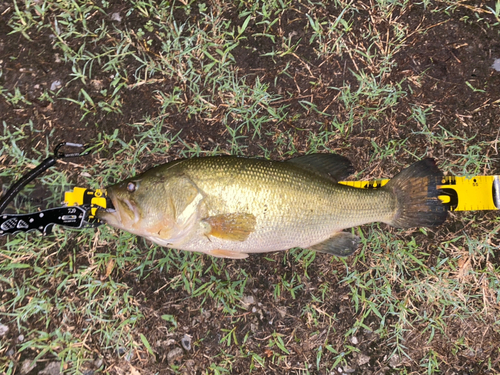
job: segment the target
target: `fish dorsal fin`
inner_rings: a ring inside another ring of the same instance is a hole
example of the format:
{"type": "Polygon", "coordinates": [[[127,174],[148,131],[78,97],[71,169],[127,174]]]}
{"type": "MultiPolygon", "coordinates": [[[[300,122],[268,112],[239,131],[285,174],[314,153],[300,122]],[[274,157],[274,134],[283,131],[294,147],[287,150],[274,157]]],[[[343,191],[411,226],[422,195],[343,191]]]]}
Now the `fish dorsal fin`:
{"type": "Polygon", "coordinates": [[[286,163],[291,163],[301,168],[327,178],[336,182],[343,180],[354,172],[351,162],[346,158],[340,155],[334,154],[311,154],[287,160],[286,163]]]}

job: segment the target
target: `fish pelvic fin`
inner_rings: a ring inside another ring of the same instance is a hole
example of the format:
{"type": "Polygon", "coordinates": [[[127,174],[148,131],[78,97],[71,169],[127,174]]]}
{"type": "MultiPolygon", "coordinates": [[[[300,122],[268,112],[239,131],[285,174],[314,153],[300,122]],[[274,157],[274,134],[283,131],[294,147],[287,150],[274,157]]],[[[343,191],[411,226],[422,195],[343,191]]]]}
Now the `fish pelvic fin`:
{"type": "Polygon", "coordinates": [[[437,186],[441,183],[443,175],[436,165],[434,159],[427,158],[420,161],[403,170],[387,183],[383,188],[393,193],[396,198],[396,211],[393,220],[386,222],[392,226],[401,228],[420,227],[434,227],[443,223],[447,217],[447,210],[438,197],[440,191],[437,186]]]}
{"type": "Polygon", "coordinates": [[[253,214],[243,213],[230,213],[228,214],[224,214],[212,216],[207,218],[202,221],[206,226],[207,235],[226,240],[244,242],[255,229],[256,223],[256,219],[253,214]]]}
{"type": "Polygon", "coordinates": [[[310,247],[308,249],[341,257],[346,257],[352,255],[357,249],[360,241],[359,237],[347,232],[338,232],[327,240],[315,245],[310,247]]]}

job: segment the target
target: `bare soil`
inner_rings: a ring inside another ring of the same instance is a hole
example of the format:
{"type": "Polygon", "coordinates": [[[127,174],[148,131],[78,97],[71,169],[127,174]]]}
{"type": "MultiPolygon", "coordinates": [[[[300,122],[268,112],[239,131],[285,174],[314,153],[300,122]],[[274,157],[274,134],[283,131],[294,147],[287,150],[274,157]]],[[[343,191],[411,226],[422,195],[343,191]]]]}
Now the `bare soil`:
{"type": "MultiPolygon", "coordinates": [[[[192,297],[181,288],[173,292],[160,287],[176,276],[174,271],[153,271],[145,278],[139,278],[133,269],[121,269],[113,275],[114,280],[131,288],[145,318],[134,329],[152,344],[156,355],[156,361],[145,352],[138,352],[134,359],[127,361],[115,353],[102,353],[107,373],[114,374],[132,373],[137,368],[141,374],[172,373],[171,363],[179,364],[181,373],[191,374],[202,373],[220,353],[222,328],[237,325],[236,338],[240,343],[244,338],[239,332],[254,332],[247,342],[247,348],[267,359],[272,355],[266,346],[269,337],[279,328],[290,351],[287,362],[276,364],[269,361],[267,369],[255,369],[254,374],[298,374],[297,363],[311,362],[310,373],[323,373],[316,370],[317,347],[328,337],[333,346],[342,348],[345,333],[353,326],[357,315],[347,287],[341,283],[344,265],[329,261],[330,257],[318,253],[315,263],[307,269],[308,277],[293,298],[288,292],[275,299],[271,286],[295,273],[304,274],[303,266],[290,259],[284,263],[282,254],[252,255],[250,261],[226,261],[226,267],[229,277],[242,267],[249,276],[246,289],[251,296],[249,308],[229,317],[212,302],[192,297]],[[302,310],[305,305],[315,305],[309,292],[325,282],[331,285],[325,314],[318,313],[321,319],[313,323],[302,310]],[[197,344],[191,351],[182,350],[168,362],[167,357],[180,342],[185,333],[197,344]],[[164,326],[163,313],[177,316],[179,329],[172,334],[158,328],[164,326]],[[271,258],[276,262],[260,262],[263,257],[271,258]],[[334,325],[327,317],[336,314],[334,325]],[[299,337],[297,341],[286,341],[292,337],[299,337]]],[[[430,147],[424,135],[415,133],[423,130],[421,124],[408,121],[413,103],[434,108],[426,120],[430,130],[444,128],[467,139],[491,142],[490,156],[497,152],[500,108],[492,103],[500,97],[500,73],[491,68],[494,58],[500,58],[500,39],[496,30],[486,29],[476,22],[460,20],[474,13],[465,7],[448,16],[411,6],[401,17],[411,28],[419,27],[428,31],[410,35],[404,48],[395,55],[396,68],[384,79],[396,82],[405,76],[408,95],[399,102],[396,110],[387,115],[388,123],[357,124],[347,139],[339,136],[331,140],[330,147],[351,159],[358,170],[366,169],[365,178],[392,176],[399,168],[398,164],[409,164],[413,161],[409,154],[401,151],[392,158],[368,165],[373,149],[372,143],[384,144],[394,139],[407,139],[407,149],[453,163],[457,150],[466,149],[468,144],[430,147]],[[466,81],[483,91],[474,91],[465,86],[466,81]]],[[[58,79],[67,80],[71,73],[70,66],[61,61],[55,64],[50,34],[30,34],[31,42],[19,34],[11,34],[6,22],[10,15],[5,4],[0,6],[0,56],[4,73],[0,82],[9,91],[20,88],[32,104],[10,105],[0,97],[0,121],[13,126],[32,121],[36,130],[22,147],[28,155],[34,150],[43,148],[48,138],[53,146],[60,141],[91,143],[101,133],[111,133],[119,127],[121,137],[126,140],[135,135],[132,129],[122,124],[140,122],[146,115],[155,116],[158,112],[154,90],[169,91],[169,82],[133,87],[123,95],[122,115],[97,113],[80,121],[81,112],[76,104],[58,100],[52,103],[38,99],[41,92],[58,79]]],[[[279,23],[285,33],[295,33],[293,41],[302,40],[296,55],[274,60],[261,54],[271,51],[272,45],[250,38],[233,51],[240,75],[270,83],[273,89],[289,98],[289,118],[305,111],[298,101],[305,97],[325,113],[344,115],[335,95],[328,87],[340,87],[346,82],[357,84],[351,72],[363,67],[346,55],[343,59],[328,61],[318,59],[308,42],[310,35],[303,29],[308,22],[298,1],[296,7],[283,13],[279,23]],[[280,75],[274,85],[275,75],[287,65],[294,76],[280,75]],[[323,77],[322,85],[311,85],[311,77],[323,77]]],[[[430,345],[445,364],[441,369],[443,374],[484,374],[488,360],[500,371],[499,333],[488,326],[495,321],[493,315],[490,322],[478,321],[471,326],[464,326],[458,319],[446,328],[447,336],[429,338],[429,332],[408,337],[405,344],[411,358],[420,358],[430,345]],[[469,347],[476,347],[476,352],[452,352],[454,339],[466,336],[469,347]]],[[[400,357],[402,366],[386,361],[392,350],[383,346],[378,336],[365,329],[360,330],[353,345],[359,349],[359,355],[347,359],[354,374],[359,374],[408,373],[423,373],[417,362],[400,357]]],[[[171,113],[165,121],[165,128],[174,133],[182,130],[182,139],[188,143],[197,141],[206,151],[226,144],[225,127],[213,121],[190,117],[183,113],[171,113]]],[[[435,242],[451,238],[470,224],[461,220],[462,214],[452,214],[446,225],[435,232],[435,237],[413,234],[429,254],[428,265],[433,266],[435,242]]],[[[286,122],[275,125],[274,133],[297,127],[318,133],[327,117],[311,112],[297,122],[286,122]]],[[[264,132],[257,145],[251,138],[246,139],[248,155],[261,156],[261,146],[273,150],[274,138],[264,132]]],[[[240,358],[233,364],[232,373],[248,373],[251,358],[240,358]]],[[[63,97],[76,97],[83,84],[77,82],[63,89],[63,97]]],[[[163,160],[165,156],[143,155],[143,170],[163,160]]],[[[370,14],[369,1],[352,28],[363,27],[370,14]]],[[[307,146],[306,132],[297,132],[295,145],[304,152],[307,146]]],[[[486,227],[496,213],[476,213],[477,220],[486,227]]],[[[95,80],[108,81],[109,75],[94,72],[95,80]]],[[[128,5],[116,2],[116,8],[125,15],[128,5]]],[[[322,11],[337,14],[341,11],[331,5],[322,11]]],[[[279,160],[284,149],[277,149],[270,155],[279,160]]],[[[236,347],[224,348],[225,354],[237,354],[236,347]]],[[[136,21],[132,18],[123,21],[132,30],[136,21]]],[[[389,30],[388,25],[378,24],[375,18],[375,27],[389,30]]],[[[131,58],[130,72],[139,64],[131,58]]],[[[359,44],[365,43],[360,28],[359,44]]],[[[51,324],[57,324],[61,317],[55,316],[51,324]]],[[[213,260],[206,256],[206,268],[213,260]]],[[[227,18],[236,18],[237,14],[228,13],[227,18]]],[[[38,374],[39,366],[28,374],[38,374]]],[[[174,147],[170,156],[174,158],[177,151],[174,147]]],[[[369,267],[358,263],[355,267],[369,267]]],[[[2,160],[9,165],[14,161],[2,160]]],[[[53,290],[58,286],[45,286],[53,290]]],[[[99,354],[99,347],[92,347],[99,354]]]]}

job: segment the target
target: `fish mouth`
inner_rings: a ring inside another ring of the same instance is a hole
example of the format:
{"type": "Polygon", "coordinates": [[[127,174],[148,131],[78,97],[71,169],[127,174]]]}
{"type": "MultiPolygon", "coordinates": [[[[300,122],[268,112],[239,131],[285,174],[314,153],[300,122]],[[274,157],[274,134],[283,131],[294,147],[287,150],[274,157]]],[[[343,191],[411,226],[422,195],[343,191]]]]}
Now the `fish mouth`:
{"type": "Polygon", "coordinates": [[[96,217],[107,224],[116,227],[121,227],[121,222],[122,222],[120,213],[118,208],[116,199],[113,195],[108,193],[108,197],[112,204],[106,208],[98,208],[96,213],[96,217]]]}
{"type": "Polygon", "coordinates": [[[140,217],[139,212],[136,206],[132,204],[130,200],[126,198],[120,198],[113,194],[108,192],[108,197],[112,203],[112,207],[104,209],[98,209],[97,213],[97,217],[103,221],[107,224],[119,228],[124,228],[134,224],[138,222],[140,217]]]}

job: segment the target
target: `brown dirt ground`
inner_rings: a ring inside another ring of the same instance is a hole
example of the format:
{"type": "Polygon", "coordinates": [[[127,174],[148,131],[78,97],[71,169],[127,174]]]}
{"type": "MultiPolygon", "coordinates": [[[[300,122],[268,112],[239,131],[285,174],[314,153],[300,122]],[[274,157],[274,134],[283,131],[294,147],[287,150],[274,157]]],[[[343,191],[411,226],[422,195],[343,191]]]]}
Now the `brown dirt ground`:
{"type": "MultiPolygon", "coordinates": [[[[474,22],[464,22],[459,19],[472,13],[466,8],[459,9],[451,18],[442,13],[422,12],[420,7],[410,7],[401,17],[411,28],[420,25],[428,32],[409,36],[407,47],[396,54],[397,68],[385,79],[396,82],[407,76],[408,94],[387,117],[388,124],[355,125],[347,144],[341,136],[332,140],[330,146],[352,160],[357,171],[367,167],[372,151],[371,140],[383,145],[392,139],[409,138],[406,146],[417,154],[427,150],[428,156],[454,163],[453,156],[462,146],[428,148],[425,137],[411,132],[421,130],[420,124],[406,122],[411,112],[410,102],[435,108],[427,121],[433,127],[441,126],[467,138],[476,135],[476,140],[492,142],[495,151],[498,140],[500,109],[491,103],[500,97],[500,74],[490,69],[493,59],[500,56],[500,38],[495,30],[486,29],[474,22]],[[463,83],[467,81],[484,84],[485,92],[468,91],[463,83]],[[422,77],[418,84],[410,79],[417,76],[422,77]]],[[[331,263],[326,255],[317,255],[317,267],[308,267],[309,278],[294,299],[287,295],[275,300],[270,286],[295,272],[303,274],[302,265],[289,260],[283,263],[281,255],[266,255],[277,262],[258,262],[263,255],[255,255],[250,262],[226,261],[229,276],[242,267],[250,277],[246,288],[255,299],[257,313],[242,310],[239,315],[227,316],[210,301],[206,300],[200,313],[201,298],[192,298],[181,289],[174,293],[157,288],[175,275],[174,271],[165,272],[153,271],[146,279],[139,279],[133,270],[124,269],[115,275],[115,281],[128,285],[138,300],[145,318],[135,329],[154,343],[157,359],[154,365],[146,353],[139,353],[130,364],[145,374],[171,373],[165,357],[171,348],[165,344],[170,337],[178,342],[185,332],[203,344],[184,354],[179,362],[186,373],[200,373],[219,352],[221,329],[229,322],[240,327],[242,332],[256,332],[248,341],[248,347],[264,356],[266,340],[278,326],[285,333],[301,338],[300,342],[291,342],[289,347],[295,354],[286,365],[269,365],[267,369],[253,372],[265,374],[295,374],[294,360],[315,364],[317,344],[332,334],[326,315],[318,328],[302,317],[302,307],[313,302],[308,291],[326,281],[336,287],[329,291],[328,313],[337,315],[334,333],[340,337],[351,327],[356,315],[353,304],[348,300],[349,290],[333,272],[321,272],[322,267],[337,267],[341,276],[343,265],[331,263]],[[164,324],[158,311],[178,317],[179,330],[167,337],[156,328],[164,324]]],[[[153,90],[168,90],[168,83],[145,85],[126,91],[123,97],[123,115],[89,115],[82,124],[79,120],[81,113],[75,104],[57,100],[52,104],[38,100],[41,87],[46,87],[57,77],[67,77],[71,72],[68,64],[52,64],[49,34],[31,35],[33,41],[28,41],[18,34],[8,35],[7,14],[0,16],[0,54],[6,74],[0,78],[3,86],[10,90],[19,86],[33,104],[13,107],[0,98],[0,120],[12,125],[33,121],[37,131],[23,147],[28,154],[34,149],[42,149],[49,134],[52,145],[62,140],[89,144],[101,132],[110,132],[126,123],[138,122],[146,115],[154,116],[158,112],[153,90]],[[99,123],[99,128],[88,124],[99,123]]],[[[233,51],[241,75],[248,75],[272,83],[276,74],[289,62],[296,73],[293,77],[279,75],[277,90],[290,94],[289,117],[304,111],[297,100],[307,97],[327,113],[342,113],[342,109],[329,87],[355,81],[349,69],[356,70],[356,61],[347,57],[342,61],[320,61],[306,42],[297,49],[300,60],[292,56],[274,61],[258,55],[273,48],[250,38],[233,51]],[[319,86],[311,86],[309,74],[328,78],[319,86]],[[259,53],[250,52],[255,45],[259,53]]],[[[498,334],[490,330],[483,333],[484,322],[467,328],[458,321],[446,328],[450,337],[436,337],[431,344],[445,364],[441,372],[448,374],[484,374],[484,360],[490,357],[498,370],[499,352],[494,350],[500,341],[498,334]],[[465,333],[477,352],[451,355],[450,341],[465,333]]],[[[197,142],[207,150],[226,143],[223,126],[201,118],[191,119],[184,113],[171,113],[164,126],[173,132],[181,131],[186,142],[197,142]]],[[[357,336],[359,351],[369,356],[369,363],[357,366],[355,357],[351,359],[356,374],[399,373],[387,366],[388,349],[380,346],[380,340],[365,329],[357,336]]],[[[365,178],[394,175],[398,168],[395,159],[404,164],[411,164],[410,156],[402,151],[390,160],[380,160],[365,178]]],[[[297,39],[309,40],[302,30],[308,20],[291,8],[280,17],[284,32],[298,31],[297,39]]],[[[469,224],[460,221],[461,214],[455,214],[432,241],[453,237],[469,224]]],[[[130,373],[129,365],[112,353],[105,353],[105,361],[109,374],[130,373]]],[[[428,334],[408,338],[409,354],[416,357],[428,346],[428,334]]],[[[321,123],[328,119],[311,112],[299,127],[319,133],[321,123]]],[[[233,373],[247,373],[250,359],[240,359],[234,364],[233,373]]],[[[428,261],[432,266],[434,248],[430,239],[422,235],[418,239],[431,255],[428,261]]],[[[64,97],[76,97],[83,84],[77,82],[65,89],[64,97]]],[[[299,131],[295,140],[298,150],[306,150],[306,140],[299,131]]],[[[247,155],[260,155],[260,148],[249,139],[247,155]]],[[[286,130],[300,124],[286,122],[276,125],[274,131],[286,130]]],[[[273,149],[273,137],[264,135],[259,144],[273,149]]],[[[486,225],[495,213],[478,213],[477,218],[486,225]]],[[[407,373],[418,373],[423,370],[416,363],[408,363],[407,373]]],[[[160,160],[144,155],[144,169],[160,160]]],[[[356,22],[362,25],[369,12],[368,6],[356,22]]],[[[124,126],[121,134],[126,139],[134,134],[124,126]]],[[[338,14],[339,10],[330,5],[323,11],[338,14]]],[[[271,156],[278,159],[284,150],[278,149],[271,156]]],[[[130,60],[130,71],[134,71],[136,62],[130,60]]],[[[208,256],[205,260],[207,268],[212,261],[208,256]]],[[[388,25],[377,24],[382,29],[388,25]]]]}

